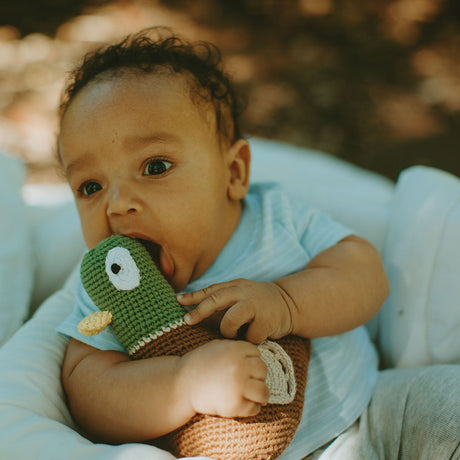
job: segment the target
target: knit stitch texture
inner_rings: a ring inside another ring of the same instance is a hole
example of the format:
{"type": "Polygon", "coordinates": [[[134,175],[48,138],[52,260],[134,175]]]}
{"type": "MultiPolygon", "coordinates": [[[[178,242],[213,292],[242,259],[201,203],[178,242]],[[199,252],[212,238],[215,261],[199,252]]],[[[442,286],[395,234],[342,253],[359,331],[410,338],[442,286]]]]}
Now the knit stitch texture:
{"type": "MultiPolygon", "coordinates": [[[[186,311],[178,302],[173,290],[156,266],[146,248],[140,241],[119,235],[115,235],[105,240],[85,255],[81,268],[81,277],[84,288],[101,311],[111,313],[112,319],[110,324],[115,334],[134,360],[167,355],[181,356],[210,340],[223,338],[218,332],[199,325],[189,326],[183,320],[186,311]]],[[[295,336],[288,336],[260,348],[262,360],[268,354],[267,366],[273,366],[268,373],[267,385],[272,391],[276,402],[263,407],[257,416],[242,418],[227,418],[198,414],[182,426],[165,437],[173,453],[178,456],[206,456],[221,460],[267,460],[277,458],[291,442],[301,418],[307,377],[307,369],[310,356],[310,342],[295,336]]]]}

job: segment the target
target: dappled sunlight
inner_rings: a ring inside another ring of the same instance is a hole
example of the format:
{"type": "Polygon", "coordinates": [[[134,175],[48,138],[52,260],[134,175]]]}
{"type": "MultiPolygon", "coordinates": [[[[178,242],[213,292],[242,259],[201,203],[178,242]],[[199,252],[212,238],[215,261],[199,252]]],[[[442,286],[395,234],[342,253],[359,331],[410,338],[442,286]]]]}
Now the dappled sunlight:
{"type": "Polygon", "coordinates": [[[246,134],[273,138],[329,152],[362,166],[376,170],[394,179],[402,168],[421,162],[459,174],[460,116],[460,25],[455,0],[384,0],[336,2],[332,0],[287,0],[281,9],[279,3],[266,0],[239,0],[233,4],[214,0],[178,0],[90,1],[77,3],[61,21],[45,22],[38,15],[35,23],[30,15],[22,24],[14,14],[8,23],[8,9],[3,7],[4,24],[0,26],[0,148],[19,155],[29,164],[29,181],[60,180],[53,170],[58,104],[67,73],[87,50],[152,25],[165,25],[193,40],[211,40],[219,46],[236,85],[247,101],[243,124],[246,134]]]}

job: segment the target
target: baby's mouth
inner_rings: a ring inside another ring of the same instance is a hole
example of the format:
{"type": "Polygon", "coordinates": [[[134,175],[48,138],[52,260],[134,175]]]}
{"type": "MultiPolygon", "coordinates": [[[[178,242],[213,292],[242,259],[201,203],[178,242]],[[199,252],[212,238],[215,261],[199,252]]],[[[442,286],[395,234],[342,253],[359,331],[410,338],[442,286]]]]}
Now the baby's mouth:
{"type": "Polygon", "coordinates": [[[145,248],[149,254],[152,260],[160,271],[161,271],[161,262],[160,258],[161,252],[161,246],[149,240],[143,239],[139,239],[139,241],[145,248]]]}
{"type": "Polygon", "coordinates": [[[158,244],[150,240],[138,238],[139,242],[143,245],[149,254],[152,260],[161,273],[167,279],[169,283],[172,283],[172,279],[174,272],[174,265],[172,259],[167,254],[165,250],[158,244]]]}

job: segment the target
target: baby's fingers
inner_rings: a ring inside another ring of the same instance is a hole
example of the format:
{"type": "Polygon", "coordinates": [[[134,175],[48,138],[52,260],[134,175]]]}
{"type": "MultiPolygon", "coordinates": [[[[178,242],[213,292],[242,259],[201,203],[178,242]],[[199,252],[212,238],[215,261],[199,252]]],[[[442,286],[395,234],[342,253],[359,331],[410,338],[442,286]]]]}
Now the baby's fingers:
{"type": "Polygon", "coordinates": [[[262,404],[254,402],[248,399],[244,399],[239,403],[237,407],[231,409],[218,414],[218,415],[231,418],[238,417],[249,417],[257,415],[260,412],[262,404]]]}
{"type": "Polygon", "coordinates": [[[243,417],[247,417],[256,415],[260,412],[261,406],[268,404],[268,400],[270,395],[269,390],[265,382],[266,372],[266,365],[261,361],[262,366],[255,364],[255,368],[259,368],[260,372],[256,371],[257,376],[249,379],[246,383],[243,395],[244,401],[238,411],[238,416],[243,417]]]}
{"type": "Polygon", "coordinates": [[[184,318],[188,324],[193,325],[198,323],[218,311],[224,310],[232,306],[235,301],[235,288],[231,286],[226,285],[226,283],[220,283],[201,290],[190,293],[179,295],[177,298],[182,305],[193,305],[197,304],[197,307],[188,313],[184,318]]]}
{"type": "Polygon", "coordinates": [[[220,326],[220,330],[223,336],[229,338],[237,338],[241,327],[252,322],[254,318],[254,313],[250,306],[242,302],[238,302],[229,309],[222,318],[220,326]]]}
{"type": "Polygon", "coordinates": [[[258,406],[258,410],[262,406],[267,405],[270,394],[267,386],[265,383],[258,380],[251,380],[248,384],[244,395],[245,399],[253,403],[258,406]]]}

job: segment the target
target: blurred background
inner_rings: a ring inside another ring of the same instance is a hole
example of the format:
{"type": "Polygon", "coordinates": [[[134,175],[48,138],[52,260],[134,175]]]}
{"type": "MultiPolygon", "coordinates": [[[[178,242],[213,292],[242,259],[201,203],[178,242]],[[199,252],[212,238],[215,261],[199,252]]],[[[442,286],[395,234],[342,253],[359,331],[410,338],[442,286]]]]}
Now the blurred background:
{"type": "Polygon", "coordinates": [[[211,40],[220,47],[236,85],[248,103],[242,124],[247,135],[276,139],[327,152],[395,180],[402,169],[415,164],[434,166],[460,176],[460,0],[173,0],[169,1],[153,0],[112,1],[94,0],[2,0],[0,6],[0,148],[21,156],[28,164],[28,182],[63,180],[56,174],[53,156],[57,124],[57,107],[67,73],[85,52],[103,43],[119,39],[127,34],[152,25],[165,25],[194,40],[211,40]]]}

